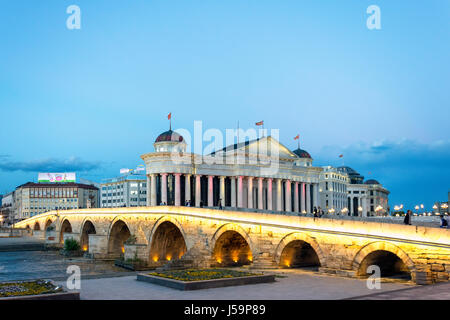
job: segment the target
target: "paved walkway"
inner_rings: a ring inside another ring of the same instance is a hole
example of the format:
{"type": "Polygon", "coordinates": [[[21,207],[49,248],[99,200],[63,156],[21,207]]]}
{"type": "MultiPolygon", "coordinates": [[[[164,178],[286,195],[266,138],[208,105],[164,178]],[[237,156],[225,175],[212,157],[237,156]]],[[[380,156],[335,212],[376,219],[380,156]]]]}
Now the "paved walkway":
{"type": "MultiPolygon", "coordinates": [[[[310,272],[297,271],[295,272],[286,272],[283,278],[277,278],[275,283],[260,284],[190,291],[182,291],[135,280],[136,276],[82,280],[81,287],[81,299],[94,299],[107,300],[111,299],[126,300],[247,300],[287,300],[310,299],[342,299],[371,294],[373,290],[368,289],[365,280],[345,278],[333,276],[315,274],[310,272]]],[[[413,287],[413,284],[397,283],[388,283],[381,284],[381,291],[383,292],[413,287]]],[[[65,285],[64,281],[59,283],[65,285]]]]}
{"type": "Polygon", "coordinates": [[[440,284],[421,286],[411,288],[396,290],[388,292],[377,293],[365,296],[353,298],[355,300],[450,300],[450,283],[440,283],[440,284]]]}

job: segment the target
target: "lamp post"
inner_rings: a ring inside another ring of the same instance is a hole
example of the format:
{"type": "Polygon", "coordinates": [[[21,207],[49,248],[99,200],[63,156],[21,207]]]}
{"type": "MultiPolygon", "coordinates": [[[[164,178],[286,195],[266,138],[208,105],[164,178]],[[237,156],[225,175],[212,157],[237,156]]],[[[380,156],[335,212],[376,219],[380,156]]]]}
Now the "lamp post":
{"type": "Polygon", "coordinates": [[[445,214],[447,215],[448,213],[448,209],[447,211],[448,207],[448,204],[447,203],[443,203],[441,206],[441,208],[445,210],[445,214]]]}
{"type": "Polygon", "coordinates": [[[363,210],[362,206],[359,206],[358,208],[359,216],[362,216],[362,212],[363,210]]]}

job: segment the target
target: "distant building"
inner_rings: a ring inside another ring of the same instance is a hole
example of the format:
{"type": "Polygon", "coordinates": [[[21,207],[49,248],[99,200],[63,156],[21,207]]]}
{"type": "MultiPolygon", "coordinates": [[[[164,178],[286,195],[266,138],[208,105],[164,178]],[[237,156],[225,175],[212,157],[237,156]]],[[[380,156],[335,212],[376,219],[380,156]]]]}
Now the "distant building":
{"type": "Polygon", "coordinates": [[[131,207],[146,206],[147,196],[147,180],[145,175],[130,173],[119,177],[106,180],[105,182],[101,184],[101,208],[122,207],[131,207]]]}
{"type": "Polygon", "coordinates": [[[85,208],[92,208],[99,207],[98,190],[95,186],[77,183],[35,183],[29,182],[16,188],[15,193],[15,215],[17,220],[21,220],[43,213],[53,210],[65,210],[85,208]]]}
{"type": "Polygon", "coordinates": [[[1,203],[0,213],[1,217],[2,215],[3,225],[9,225],[13,223],[14,221],[14,192],[10,192],[10,193],[3,195],[1,203]]]}
{"type": "MultiPolygon", "coordinates": [[[[341,213],[344,208],[347,208],[348,201],[347,200],[347,188],[350,183],[350,179],[347,173],[341,172],[336,168],[331,166],[324,166],[322,172],[319,177],[319,191],[320,195],[321,207],[324,211],[328,213],[333,214],[341,213]]],[[[342,213],[346,213],[345,211],[342,213]]]]}
{"type": "Polygon", "coordinates": [[[442,215],[449,214],[450,210],[449,208],[450,204],[450,192],[448,192],[448,200],[446,201],[439,202],[435,202],[433,206],[433,211],[434,213],[438,213],[442,215]]]}
{"type": "Polygon", "coordinates": [[[377,181],[373,179],[369,179],[364,182],[364,177],[350,167],[343,166],[338,168],[339,172],[348,174],[351,183],[348,185],[347,204],[348,214],[352,216],[378,216],[388,214],[390,210],[388,202],[388,196],[390,192],[377,181]]]}

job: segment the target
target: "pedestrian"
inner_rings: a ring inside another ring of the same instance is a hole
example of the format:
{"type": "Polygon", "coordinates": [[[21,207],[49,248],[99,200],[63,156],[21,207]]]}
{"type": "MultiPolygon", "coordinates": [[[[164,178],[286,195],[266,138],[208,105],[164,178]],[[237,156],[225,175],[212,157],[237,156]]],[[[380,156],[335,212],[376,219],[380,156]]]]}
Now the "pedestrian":
{"type": "Polygon", "coordinates": [[[200,202],[200,208],[203,208],[204,206],[202,199],[200,202]]]}
{"type": "Polygon", "coordinates": [[[222,208],[221,199],[219,199],[218,204],[220,210],[224,209],[222,208]]]}
{"type": "Polygon", "coordinates": [[[324,215],[324,211],[323,210],[319,205],[318,210],[318,216],[319,218],[324,215]]]}
{"type": "Polygon", "coordinates": [[[443,216],[445,215],[441,215],[441,223],[440,228],[448,228],[448,220],[443,216]]]}
{"type": "Polygon", "coordinates": [[[411,210],[407,210],[407,213],[405,214],[404,223],[406,225],[411,225],[411,210]]]}
{"type": "Polygon", "coordinates": [[[318,211],[316,207],[313,208],[314,217],[318,217],[318,211]]]}

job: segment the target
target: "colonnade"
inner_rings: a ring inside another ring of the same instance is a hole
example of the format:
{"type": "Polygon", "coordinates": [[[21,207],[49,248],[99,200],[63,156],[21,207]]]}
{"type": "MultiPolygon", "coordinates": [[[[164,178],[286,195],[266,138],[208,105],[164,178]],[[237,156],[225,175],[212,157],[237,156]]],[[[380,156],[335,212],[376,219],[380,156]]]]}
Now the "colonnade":
{"type": "Polygon", "coordinates": [[[155,206],[161,204],[171,204],[179,206],[189,202],[197,207],[204,206],[212,207],[220,205],[227,206],[238,208],[243,208],[290,212],[311,213],[319,203],[318,183],[305,182],[288,179],[246,176],[223,176],[173,173],[147,174],[147,206],[155,206]],[[168,203],[168,175],[174,182],[171,196],[172,202],[168,203]],[[184,196],[184,203],[182,203],[182,191],[184,196]],[[180,186],[184,179],[184,187],[180,186]]]}

